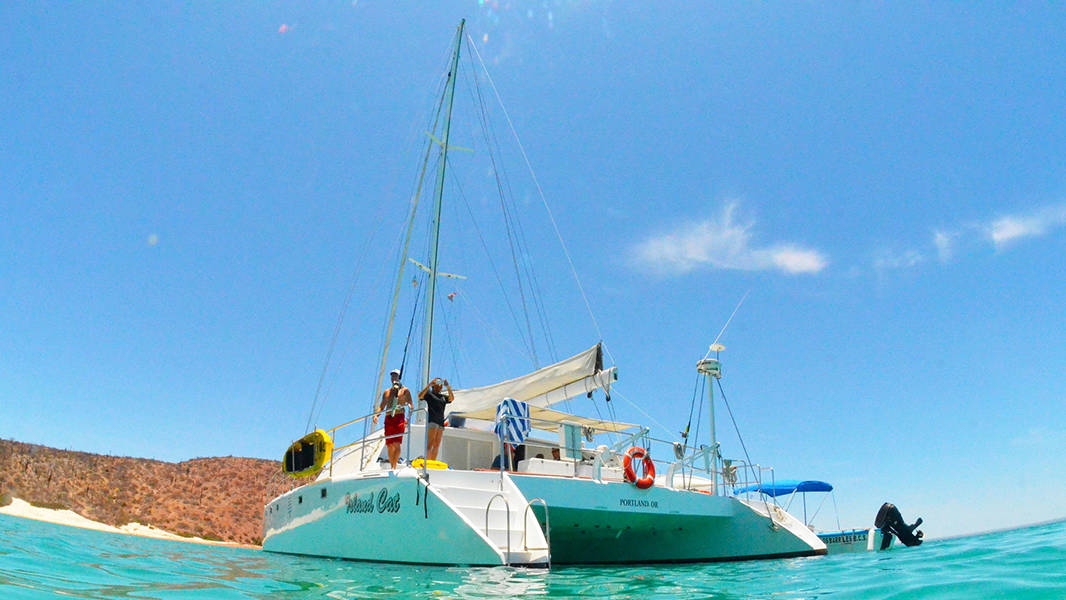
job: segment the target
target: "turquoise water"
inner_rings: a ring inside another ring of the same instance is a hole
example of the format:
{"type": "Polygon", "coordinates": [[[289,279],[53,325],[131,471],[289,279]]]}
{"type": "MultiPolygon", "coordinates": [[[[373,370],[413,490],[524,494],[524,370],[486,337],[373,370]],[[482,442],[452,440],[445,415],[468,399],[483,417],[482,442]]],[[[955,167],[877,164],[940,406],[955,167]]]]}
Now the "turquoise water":
{"type": "Polygon", "coordinates": [[[839,598],[1066,598],[1066,522],[927,543],[918,548],[895,548],[886,552],[771,561],[635,567],[565,567],[548,571],[505,568],[453,568],[361,563],[274,555],[252,550],[213,547],[88,531],[0,515],[0,599],[71,597],[82,598],[510,598],[521,596],[631,598],[762,598],[785,599],[839,598]]]}

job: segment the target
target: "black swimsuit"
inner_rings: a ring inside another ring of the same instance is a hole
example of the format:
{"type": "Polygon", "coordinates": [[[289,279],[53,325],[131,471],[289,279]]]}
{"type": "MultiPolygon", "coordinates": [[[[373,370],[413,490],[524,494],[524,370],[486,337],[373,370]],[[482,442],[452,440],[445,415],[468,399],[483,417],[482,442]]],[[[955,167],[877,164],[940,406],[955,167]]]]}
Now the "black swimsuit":
{"type": "Polygon", "coordinates": [[[444,427],[444,412],[447,401],[446,397],[442,394],[437,394],[432,390],[428,390],[423,397],[426,402],[428,410],[428,422],[444,427]]]}

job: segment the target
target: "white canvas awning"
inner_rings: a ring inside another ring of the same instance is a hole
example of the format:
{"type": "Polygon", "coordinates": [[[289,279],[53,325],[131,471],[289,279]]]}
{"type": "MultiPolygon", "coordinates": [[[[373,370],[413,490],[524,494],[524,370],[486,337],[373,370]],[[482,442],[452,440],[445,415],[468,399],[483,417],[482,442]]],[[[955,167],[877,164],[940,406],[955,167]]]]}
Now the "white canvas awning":
{"type": "MultiPolygon", "coordinates": [[[[564,422],[592,428],[598,433],[607,432],[619,432],[638,427],[634,424],[609,421],[586,417],[582,417],[547,408],[530,406],[530,419],[532,428],[547,431],[554,431],[558,425],[564,422]]],[[[495,420],[495,407],[472,413],[463,413],[463,417],[482,420],[491,421],[495,420]]]]}
{"type": "Polygon", "coordinates": [[[510,380],[487,386],[453,391],[453,402],[448,405],[447,412],[474,418],[494,419],[496,407],[505,397],[528,403],[533,407],[543,408],[578,395],[587,394],[597,389],[608,388],[617,378],[616,368],[602,369],[602,349],[598,344],[588,350],[569,358],[531,373],[510,380]],[[475,416],[487,413],[487,417],[475,416]]]}

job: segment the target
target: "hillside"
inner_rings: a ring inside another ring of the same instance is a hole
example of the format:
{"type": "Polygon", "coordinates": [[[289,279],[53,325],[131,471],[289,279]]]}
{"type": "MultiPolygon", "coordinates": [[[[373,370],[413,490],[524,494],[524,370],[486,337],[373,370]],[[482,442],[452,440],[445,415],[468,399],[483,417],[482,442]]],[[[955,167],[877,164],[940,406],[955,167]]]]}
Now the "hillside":
{"type": "Polygon", "coordinates": [[[138,458],[116,457],[64,450],[0,439],[0,493],[18,497],[38,506],[70,509],[90,519],[117,526],[135,521],[182,535],[251,544],[261,544],[262,511],[266,501],[300,484],[282,474],[279,461],[233,457],[199,458],[177,463],[138,458]]]}

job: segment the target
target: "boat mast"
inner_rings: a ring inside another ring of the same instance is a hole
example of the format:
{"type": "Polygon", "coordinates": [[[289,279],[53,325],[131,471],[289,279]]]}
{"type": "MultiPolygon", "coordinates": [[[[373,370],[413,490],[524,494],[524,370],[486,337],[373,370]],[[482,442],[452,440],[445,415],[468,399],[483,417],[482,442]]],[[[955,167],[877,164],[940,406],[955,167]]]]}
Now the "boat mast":
{"type": "MultiPolygon", "coordinates": [[[[420,387],[427,385],[430,379],[436,285],[438,273],[438,253],[442,208],[442,200],[448,148],[455,84],[462,40],[466,19],[462,19],[459,25],[446,88],[446,108],[442,134],[440,142],[439,164],[434,197],[434,217],[432,225],[432,238],[426,306],[426,321],[424,329],[422,375],[420,387]]],[[[420,413],[419,421],[424,420],[424,413],[420,413]]],[[[422,408],[423,401],[419,401],[419,407],[422,408]]]]}
{"type": "Polygon", "coordinates": [[[697,363],[697,369],[699,373],[705,376],[707,380],[710,429],[711,468],[712,484],[712,493],[718,495],[718,464],[719,456],[718,443],[716,437],[713,387],[716,380],[721,378],[721,366],[717,356],[719,352],[725,349],[723,345],[716,343],[710,347],[710,352],[716,352],[716,358],[704,358],[697,363]]]}

